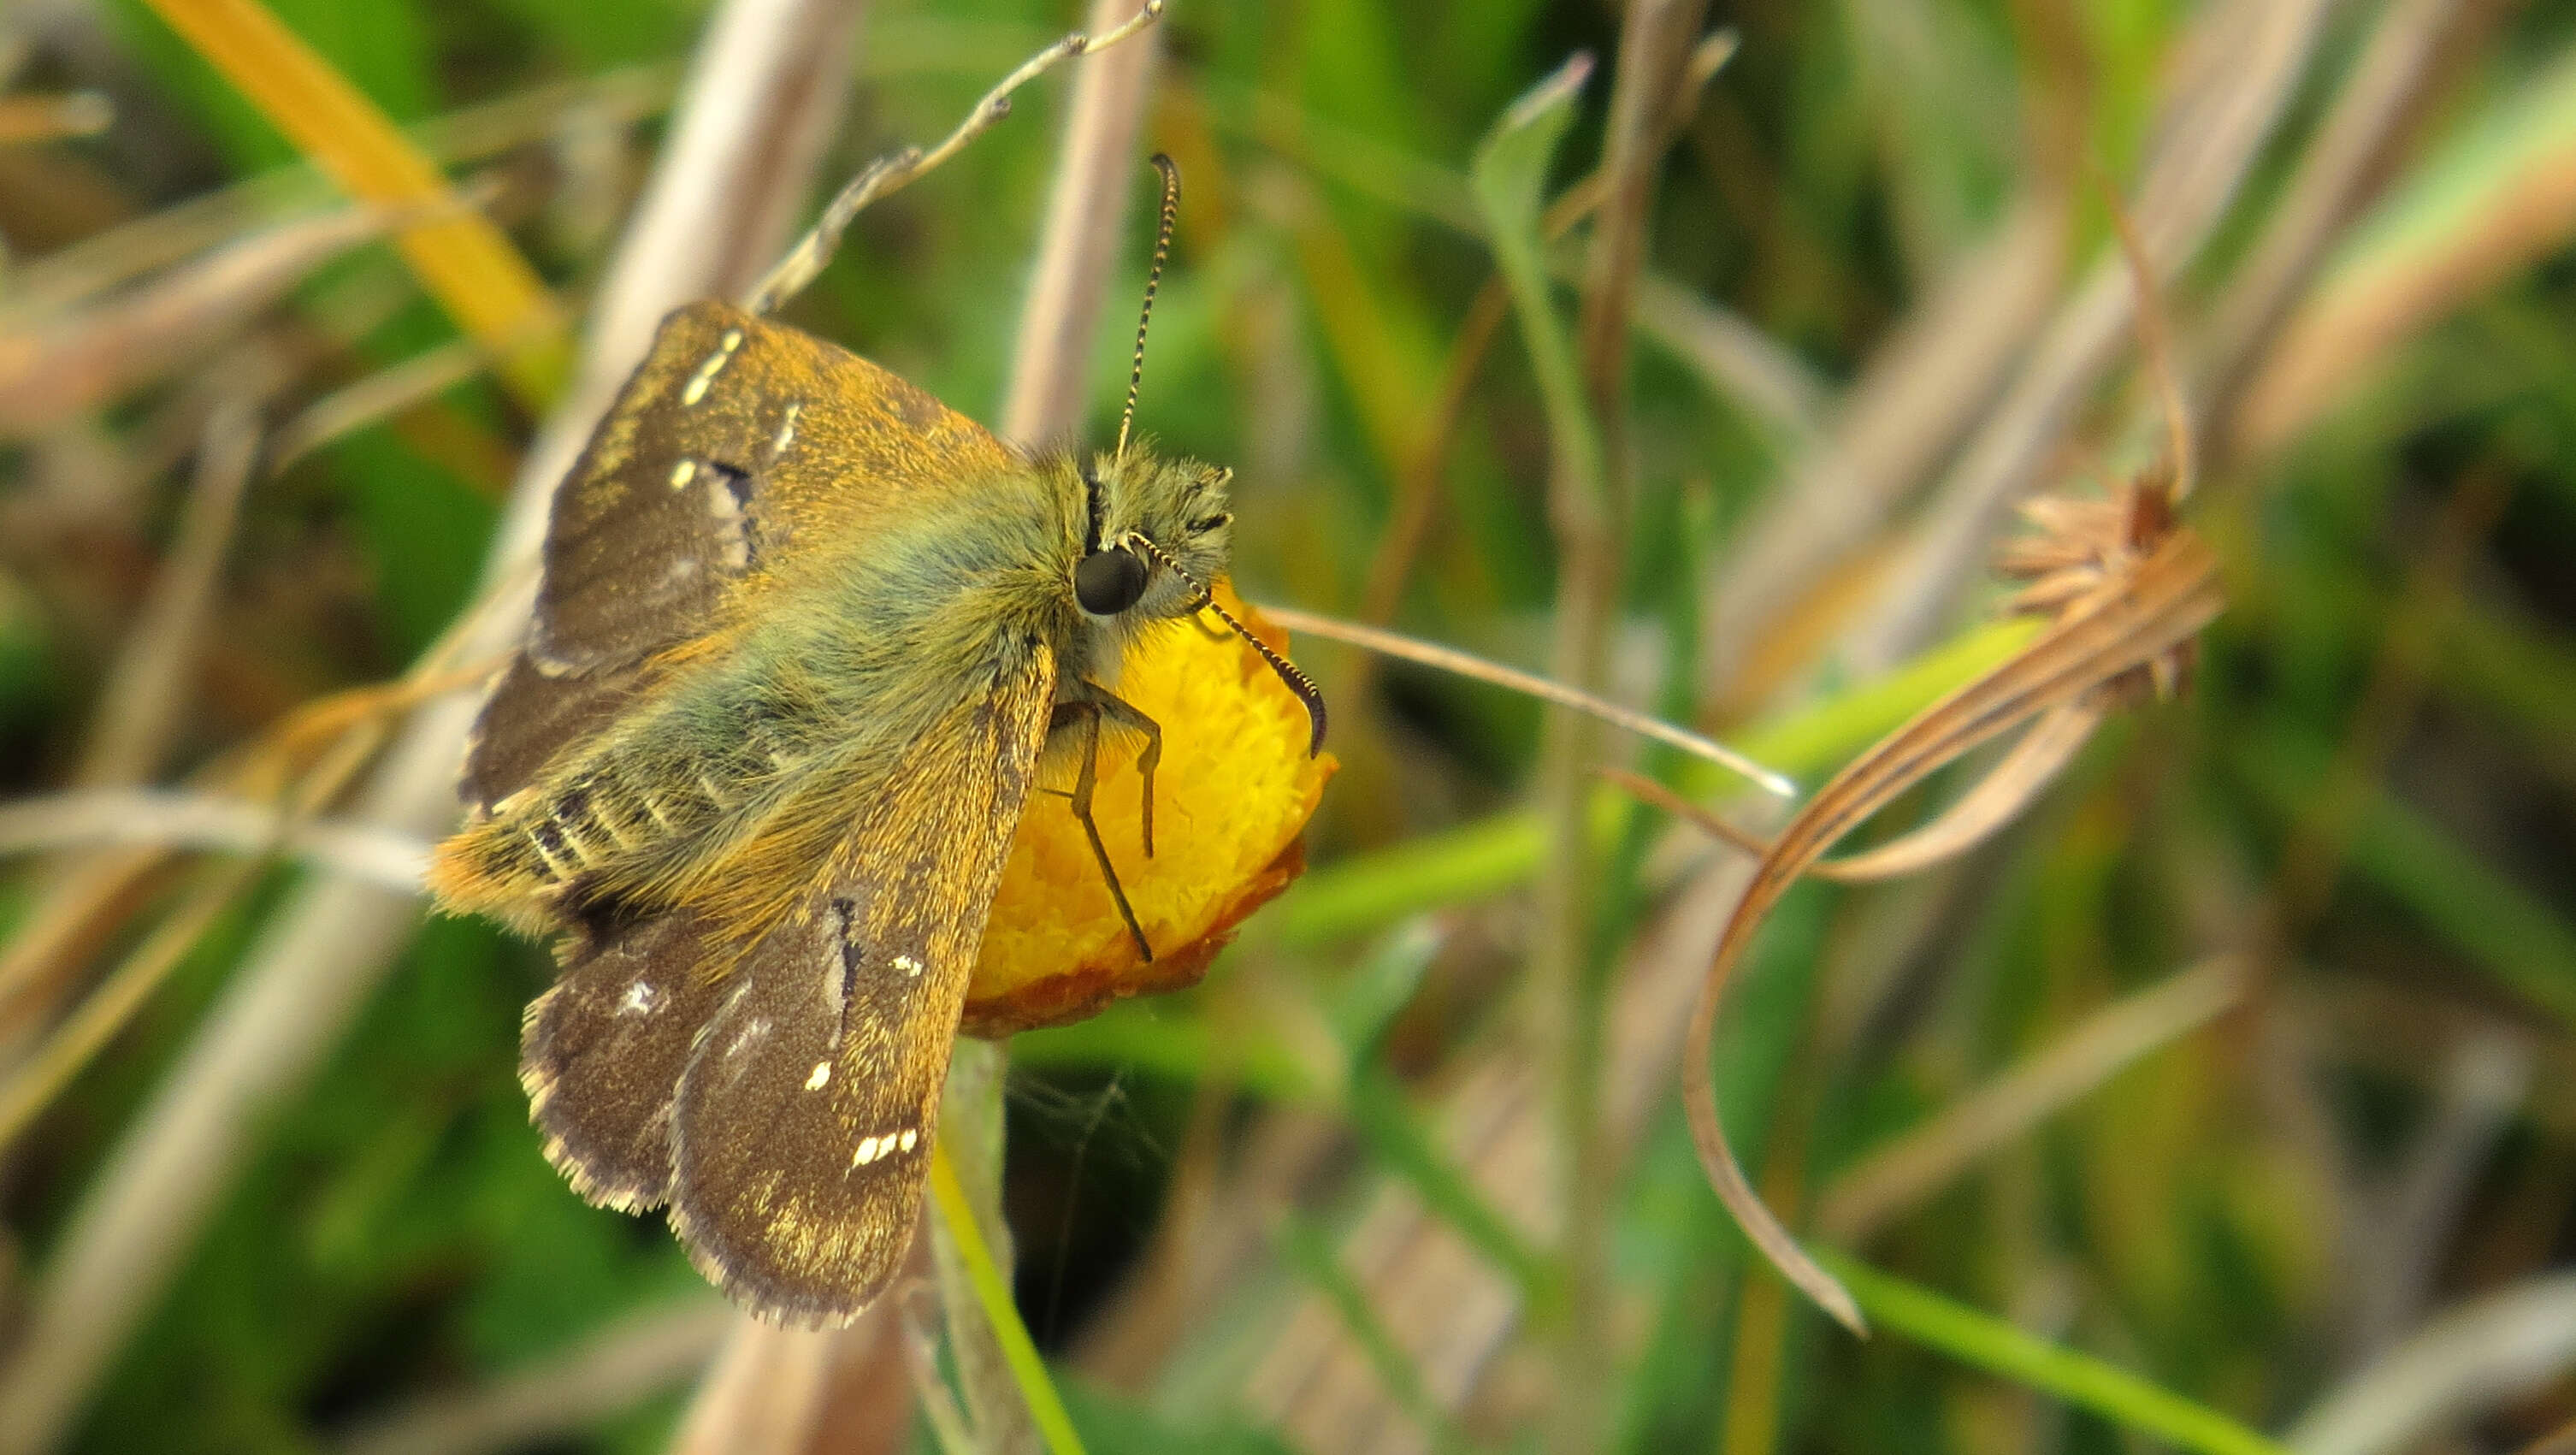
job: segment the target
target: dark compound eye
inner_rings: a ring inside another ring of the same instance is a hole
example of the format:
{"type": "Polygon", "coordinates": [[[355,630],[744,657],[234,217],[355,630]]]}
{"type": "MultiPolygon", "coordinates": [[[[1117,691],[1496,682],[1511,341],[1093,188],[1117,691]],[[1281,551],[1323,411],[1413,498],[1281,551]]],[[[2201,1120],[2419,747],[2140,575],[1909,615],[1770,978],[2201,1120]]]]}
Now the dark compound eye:
{"type": "Polygon", "coordinates": [[[1135,605],[1146,591],[1147,571],[1143,561],[1122,546],[1090,552],[1078,563],[1073,577],[1078,604],[1088,613],[1097,616],[1115,615],[1135,605]]]}

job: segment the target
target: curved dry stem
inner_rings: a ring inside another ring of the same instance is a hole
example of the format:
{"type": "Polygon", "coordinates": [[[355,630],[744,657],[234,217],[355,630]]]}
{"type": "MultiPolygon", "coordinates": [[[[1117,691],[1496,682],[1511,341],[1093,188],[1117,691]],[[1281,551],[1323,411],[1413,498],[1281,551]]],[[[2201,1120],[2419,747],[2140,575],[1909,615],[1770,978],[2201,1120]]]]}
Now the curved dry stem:
{"type": "Polygon", "coordinates": [[[1841,771],[1786,828],[1760,866],[1719,939],[1690,1018],[1683,1074],[1685,1105],[1700,1159],[1715,1188],[1751,1240],[1789,1280],[1856,1333],[1866,1331],[1858,1308],[1842,1285],[1811,1259],[1761,1201],[1731,1151],[1720,1116],[1708,1048],[1731,973],[1780,896],[1834,843],[1870,813],[1956,757],[2042,713],[2078,701],[2101,684],[2170,649],[2199,631],[2219,610],[2215,557],[2196,537],[2178,530],[2144,561],[2120,591],[2106,592],[2096,608],[2058,624],[2013,659],[1935,704],[1841,771]]]}
{"type": "Polygon", "coordinates": [[[1840,859],[1818,862],[1810,872],[1837,882],[1873,882],[1918,872],[1970,851],[2023,811],[2091,737],[2103,718],[2103,708],[2089,700],[2078,700],[2045,712],[1976,785],[1928,824],[1867,851],[1840,859]]]}
{"type": "MultiPolygon", "coordinates": [[[[2100,708],[2083,701],[2050,711],[1967,793],[1932,822],[1866,852],[1838,860],[1819,860],[1806,870],[1814,877],[1840,883],[1875,882],[1920,872],[1973,849],[2027,806],[2090,736],[2101,720],[2100,708]]],[[[1621,768],[1595,768],[1596,776],[1758,858],[1772,852],[1771,842],[1645,776],[1621,768]]]]}

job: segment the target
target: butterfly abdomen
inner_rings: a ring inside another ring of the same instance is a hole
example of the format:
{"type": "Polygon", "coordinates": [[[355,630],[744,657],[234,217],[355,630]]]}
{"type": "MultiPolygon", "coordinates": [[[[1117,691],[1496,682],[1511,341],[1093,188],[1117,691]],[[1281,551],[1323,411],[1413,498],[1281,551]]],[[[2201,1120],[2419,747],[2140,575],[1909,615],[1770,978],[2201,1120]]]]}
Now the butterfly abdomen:
{"type": "Polygon", "coordinates": [[[611,760],[580,764],[560,778],[544,780],[497,806],[492,816],[442,843],[429,871],[430,888],[450,910],[485,912],[537,927],[559,926],[570,918],[576,902],[640,885],[709,830],[731,805],[715,774],[703,772],[641,783],[611,760]]]}

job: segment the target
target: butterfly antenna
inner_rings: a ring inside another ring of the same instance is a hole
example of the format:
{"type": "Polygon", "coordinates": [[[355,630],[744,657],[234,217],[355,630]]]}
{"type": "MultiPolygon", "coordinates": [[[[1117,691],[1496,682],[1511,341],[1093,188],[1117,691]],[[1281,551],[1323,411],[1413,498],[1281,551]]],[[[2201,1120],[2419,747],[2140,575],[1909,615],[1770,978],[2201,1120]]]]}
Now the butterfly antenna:
{"type": "Polygon", "coordinates": [[[1150,160],[1163,179],[1157,236],[1141,310],[1131,370],[1131,377],[1114,454],[1123,458],[1132,427],[1144,365],[1147,331],[1161,273],[1167,260],[1175,224],[1179,189],[1178,167],[1168,155],[1158,152],[1150,160]]]}
{"type": "Polygon", "coordinates": [[[1121,543],[1148,554],[1190,586],[1197,594],[1195,608],[1214,612],[1226,626],[1251,646],[1300,701],[1310,718],[1310,757],[1319,753],[1327,732],[1327,707],[1321,691],[1311,678],[1269,645],[1215,600],[1213,592],[1151,539],[1132,531],[1121,543]]]}

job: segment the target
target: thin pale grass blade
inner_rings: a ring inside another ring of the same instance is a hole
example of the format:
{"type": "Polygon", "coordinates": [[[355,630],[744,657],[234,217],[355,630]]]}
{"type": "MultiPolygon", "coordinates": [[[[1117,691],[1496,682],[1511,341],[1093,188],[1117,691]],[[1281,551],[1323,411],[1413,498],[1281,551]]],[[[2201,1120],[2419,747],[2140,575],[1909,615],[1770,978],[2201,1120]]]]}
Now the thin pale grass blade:
{"type": "Polygon", "coordinates": [[[391,226],[384,208],[356,207],[285,223],[230,244],[113,299],[49,320],[19,316],[0,338],[0,439],[28,439],[109,404],[199,358],[246,321],[268,308],[324,264],[383,234],[391,226]]]}
{"type": "MultiPolygon", "coordinates": [[[[47,1018],[54,1001],[101,944],[141,905],[182,847],[210,846],[214,839],[247,850],[250,839],[265,834],[291,847],[308,841],[295,818],[334,798],[382,742],[393,714],[482,680],[491,669],[481,665],[461,673],[442,666],[446,644],[434,645],[413,673],[391,684],[339,693],[301,708],[250,745],[196,775],[201,792],[251,805],[266,821],[198,825],[145,848],[104,854],[84,861],[39,899],[0,955],[0,1043],[16,1038],[47,1018]]],[[[377,870],[368,878],[415,891],[418,878],[394,867],[401,851],[386,852],[387,840],[349,826],[364,837],[332,839],[323,861],[377,870]]],[[[64,823],[29,803],[37,822],[18,825],[23,837],[63,833],[64,823]]]]}
{"type": "Polygon", "coordinates": [[[1455,649],[1414,639],[1394,632],[1284,606],[1261,604],[1257,609],[1288,630],[1345,642],[1383,655],[1428,666],[1515,691],[1592,716],[1608,724],[1671,746],[1729,771],[1780,797],[1794,797],[1798,789],[1787,777],[1722,744],[1584,691],[1455,649]]]}
{"type": "Polygon", "coordinates": [[[977,1447],[964,1413],[945,1381],[939,1365],[938,1312],[935,1291],[927,1284],[919,1284],[899,1290],[900,1331],[904,1346],[905,1364],[919,1411],[929,1426],[940,1455],[976,1455],[977,1447]]]}
{"type": "Polygon", "coordinates": [[[2329,1388],[2290,1428],[2285,1443],[2300,1455],[2393,1455],[2432,1447],[2436,1436],[2527,1401],[2576,1369],[2576,1273],[2561,1272],[2528,1278],[2461,1301],[2435,1314],[2396,1346],[2329,1388]]]}
{"type": "Polygon", "coordinates": [[[2254,242],[2212,306],[2202,348],[2202,388],[2214,415],[2211,428],[2221,454],[2232,454],[2248,376],[2268,361],[2288,313],[2308,296],[2332,247],[2349,232],[2356,214],[2433,109],[2420,104],[2440,77],[2440,59],[2457,44],[2461,18],[2471,8],[2460,0],[2396,0],[2380,9],[2369,41],[2358,56],[2254,242]]]}
{"type": "Polygon", "coordinates": [[[1100,51],[1136,36],[1138,42],[1083,65],[1074,73],[1028,289],[1012,351],[1009,384],[996,422],[1004,439],[1023,442],[1068,438],[1081,432],[1088,401],[1093,339],[1110,280],[1120,268],[1136,163],[1158,66],[1159,35],[1142,33],[1160,16],[1160,0],[1118,19],[1131,0],[1091,0],[1085,20],[1102,35],[1085,46],[1086,53],[1100,51]]]}
{"type": "MultiPolygon", "coordinates": [[[[229,984],[64,1223],[25,1304],[24,1337],[0,1363],[1,1453],[34,1452],[58,1442],[147,1308],[158,1297],[248,1153],[257,1111],[298,1087],[341,1034],[419,921],[414,901],[323,875],[295,887],[267,920],[229,984]]],[[[779,156],[780,112],[832,92],[848,47],[800,44],[817,32],[812,14],[848,15],[844,3],[748,9],[737,1],[719,9],[710,32],[743,35],[806,85],[744,88],[732,74],[703,78],[722,93],[714,105],[694,90],[675,129],[680,135],[713,134],[679,169],[666,157],[598,295],[579,395],[550,417],[523,461],[503,527],[486,559],[487,594],[451,634],[456,654],[471,660],[512,648],[525,628],[537,544],[552,492],[635,358],[610,349],[679,302],[740,286],[703,255],[647,256],[636,236],[686,226],[713,212],[767,217],[772,202],[804,188],[807,158],[779,156]]],[[[455,761],[472,722],[472,705],[436,700],[395,735],[362,728],[358,739],[384,739],[384,756],[351,808],[353,816],[425,833],[453,821],[455,761]]]]}
{"type": "Polygon", "coordinates": [[[1718,1110],[1708,1049],[1728,978],[1779,897],[1840,837],[1878,808],[1957,756],[2031,718],[2080,699],[2100,684],[2166,652],[2196,634],[2220,610],[2216,559],[2195,536],[2176,531],[2098,608],[2060,623],[2006,664],[1930,708],[1836,775],[1791,822],[1760,866],[1718,943],[1691,1018],[1683,1067],[1684,1101],[1703,1168],[1750,1240],[1797,1286],[1856,1333],[1866,1330],[1851,1295],[1805,1253],[1759,1198],[1731,1152],[1718,1110]]]}
{"type": "Polygon", "coordinates": [[[2171,500],[2175,503],[2188,499],[2196,483],[2198,457],[2192,416],[2175,373],[2171,329],[2158,274],[2132,216],[2107,178],[2096,175],[2135,293],[2135,328],[2142,356],[2154,384],[2166,427],[2166,457],[2172,468],[2171,500]]]}
{"type": "MultiPolygon", "coordinates": [[[[347,193],[367,201],[400,207],[447,205],[453,201],[446,179],[378,107],[257,0],[147,0],[149,5],[347,193]]],[[[569,359],[564,321],[539,277],[502,232],[481,214],[459,208],[449,215],[405,229],[397,245],[423,283],[461,329],[484,345],[523,404],[541,408],[562,387],[569,359]]]]}
{"type": "Polygon", "coordinates": [[[211,410],[202,435],[176,537],[119,652],[72,777],[77,786],[97,786],[142,781],[156,776],[189,698],[189,689],[263,437],[259,415],[247,401],[224,398],[211,410]]]}
{"type": "Polygon", "coordinates": [[[1821,1234],[1839,1244],[1858,1244],[1953,1181],[1977,1161],[2098,1087],[2137,1060],[2203,1026],[2239,1001],[2248,978],[2242,961],[2229,957],[2212,960],[2105,1007],[1993,1080],[1881,1148],[1834,1180],[1817,1203],[1816,1224],[1821,1234]]]}
{"type": "Polygon", "coordinates": [[[353,690],[310,705],[202,776],[220,787],[276,797],[273,803],[209,795],[94,791],[0,807],[0,852],[83,840],[149,843],[150,849],[101,861],[95,874],[74,881],[83,892],[40,923],[52,933],[22,934],[0,966],[1,1025],[23,1029],[41,1018],[40,990],[68,979],[67,935],[109,907],[124,905],[132,890],[183,849],[222,848],[252,856],[251,861],[210,871],[26,1062],[12,1068],[0,1086],[0,1146],[5,1146],[133,1016],[221,913],[254,885],[267,857],[284,853],[397,893],[417,894],[428,844],[396,829],[364,823],[314,823],[308,816],[338,793],[389,735],[392,716],[489,674],[484,668],[467,677],[443,666],[446,643],[434,646],[411,676],[380,688],[353,690]],[[314,758],[298,775],[298,755],[314,758]]]}
{"type": "Polygon", "coordinates": [[[406,892],[418,890],[429,847],[426,840],[373,826],[319,822],[294,823],[275,805],[223,794],[106,787],[0,802],[0,856],[104,845],[146,846],[167,850],[286,856],[314,863],[380,886],[406,892]]]}
{"type": "Polygon", "coordinates": [[[368,427],[399,416],[483,372],[488,363],[480,346],[471,339],[459,339],[368,375],[312,402],[275,430],[266,467],[271,475],[280,474],[313,452],[368,427]]]}
{"type": "MultiPolygon", "coordinates": [[[[1869,671],[1909,654],[1943,630],[1959,597],[1978,575],[2002,516],[2037,480],[2099,381],[2123,357],[2133,329],[2135,293],[2123,260],[2104,260],[2067,296],[2012,382],[1958,458],[1912,532],[1905,558],[1843,645],[1856,670],[1869,671]]],[[[2294,95],[2334,8],[2326,0],[2236,1],[2197,10],[2160,106],[2157,146],[2132,195],[2159,278],[2176,270],[2199,250],[2235,196],[2294,95]]]]}

